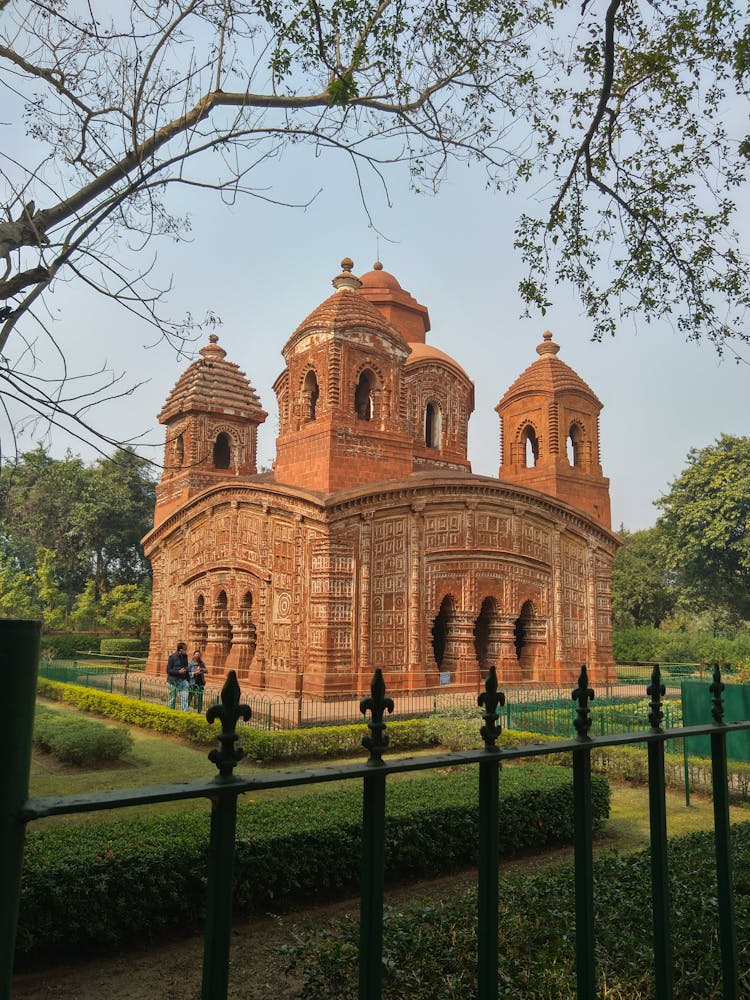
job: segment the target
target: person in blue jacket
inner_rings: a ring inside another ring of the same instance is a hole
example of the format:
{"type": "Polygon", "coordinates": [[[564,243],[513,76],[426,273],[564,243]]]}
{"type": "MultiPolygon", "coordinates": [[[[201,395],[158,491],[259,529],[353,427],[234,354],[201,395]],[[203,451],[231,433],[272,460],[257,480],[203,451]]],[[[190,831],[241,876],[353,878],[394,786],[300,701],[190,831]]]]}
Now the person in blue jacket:
{"type": "Polygon", "coordinates": [[[186,643],[181,641],[177,643],[176,651],[169,655],[167,666],[168,696],[167,704],[169,708],[175,709],[178,692],[180,699],[180,706],[183,711],[188,711],[189,685],[189,669],[186,643]]]}

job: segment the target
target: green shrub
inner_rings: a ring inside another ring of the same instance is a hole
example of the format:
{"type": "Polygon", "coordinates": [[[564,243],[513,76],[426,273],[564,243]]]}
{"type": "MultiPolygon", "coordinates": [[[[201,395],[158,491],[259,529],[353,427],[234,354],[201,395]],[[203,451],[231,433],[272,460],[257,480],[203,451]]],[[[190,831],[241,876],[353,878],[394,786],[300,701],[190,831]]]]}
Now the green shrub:
{"type": "MultiPolygon", "coordinates": [[[[540,1000],[576,1000],[576,983],[574,938],[575,918],[574,874],[571,865],[552,867],[533,877],[517,877],[504,881],[499,905],[498,934],[499,975],[498,996],[540,1000]]],[[[476,996],[476,893],[468,892],[440,903],[416,902],[401,912],[387,909],[384,920],[384,1000],[469,1000],[476,996]]],[[[635,1000],[654,996],[650,946],[651,883],[648,853],[640,852],[631,856],[606,858],[595,863],[597,995],[613,1000],[635,1000]]],[[[671,840],[669,850],[674,988],[674,1000],[719,1000],[723,996],[718,941],[713,835],[705,832],[671,840]]],[[[287,949],[288,969],[301,977],[301,1000],[357,1000],[357,925],[350,919],[308,929],[298,945],[287,949]]],[[[735,880],[738,942],[750,939],[750,880],[743,875],[735,880]]],[[[733,827],[732,846],[735,871],[746,872],[750,863],[750,823],[733,827]]],[[[745,944],[740,947],[740,996],[750,996],[745,944]]]]}
{"type": "MultiPolygon", "coordinates": [[[[37,691],[43,697],[71,704],[84,711],[94,713],[136,726],[179,737],[202,746],[214,746],[219,729],[218,723],[210,727],[203,715],[173,711],[164,707],[118,695],[39,678],[37,691]]],[[[298,760],[333,759],[363,755],[362,740],[367,731],[364,721],[356,725],[310,727],[296,730],[262,730],[239,724],[240,742],[249,758],[264,763],[298,760]]],[[[433,715],[426,718],[387,722],[390,752],[401,753],[440,746],[450,749],[471,749],[483,746],[480,734],[481,719],[467,720],[443,720],[433,715]]],[[[503,731],[498,745],[507,746],[539,742],[539,734],[503,731]]]]}
{"type": "Polygon", "coordinates": [[[100,644],[100,651],[103,654],[114,655],[126,655],[130,654],[145,655],[148,651],[148,642],[142,638],[127,637],[123,638],[102,638],[100,644]]]}
{"type": "Polygon", "coordinates": [[[87,718],[54,711],[42,706],[36,706],[33,741],[35,747],[45,753],[49,753],[66,763],[91,766],[104,761],[118,759],[132,749],[133,737],[127,729],[113,727],[87,718]]]}
{"type": "MultiPolygon", "coordinates": [[[[26,841],[17,949],[23,954],[62,951],[124,941],[136,933],[141,941],[165,926],[182,927],[198,919],[204,906],[208,816],[192,814],[29,831],[26,841]]],[[[271,907],[292,906],[357,886],[361,851],[362,790],[357,781],[340,790],[308,794],[275,802],[239,804],[235,869],[235,907],[240,912],[262,912],[271,907]]],[[[391,781],[388,786],[385,843],[386,867],[389,877],[403,879],[449,871],[476,860],[478,834],[477,769],[465,768],[454,773],[391,781]]],[[[502,770],[499,825],[503,855],[572,838],[572,790],[570,774],[558,768],[536,765],[502,770]]],[[[593,815],[597,829],[609,812],[609,790],[606,780],[596,775],[593,784],[593,815]]]]}

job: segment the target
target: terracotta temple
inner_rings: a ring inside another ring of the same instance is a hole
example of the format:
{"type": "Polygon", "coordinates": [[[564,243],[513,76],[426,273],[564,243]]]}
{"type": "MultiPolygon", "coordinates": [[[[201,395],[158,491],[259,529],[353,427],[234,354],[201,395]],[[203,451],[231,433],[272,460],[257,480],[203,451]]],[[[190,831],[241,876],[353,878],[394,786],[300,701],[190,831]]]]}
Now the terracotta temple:
{"type": "Polygon", "coordinates": [[[318,698],[367,692],[374,667],[382,667],[389,693],[437,690],[479,690],[489,664],[495,664],[504,683],[572,683],[584,662],[598,683],[611,671],[610,574],[618,540],[610,529],[609,483],[601,468],[598,418],[602,405],[588,385],[559,358],[559,347],[546,332],[535,359],[499,400],[500,462],[498,478],[472,474],[467,455],[468,422],[474,407],[474,383],[455,360],[427,342],[429,312],[378,263],[359,279],[346,258],[331,295],[302,321],[281,350],[285,365],[274,386],[280,414],[274,472],[256,472],[256,435],[267,414],[244,373],[230,361],[214,334],[176,383],[158,418],[166,428],[164,471],[157,489],[154,527],[143,542],[153,567],[153,611],[148,672],[163,675],[168,654],[180,638],[204,649],[213,682],[229,669],[237,670],[243,690],[318,698]]]}

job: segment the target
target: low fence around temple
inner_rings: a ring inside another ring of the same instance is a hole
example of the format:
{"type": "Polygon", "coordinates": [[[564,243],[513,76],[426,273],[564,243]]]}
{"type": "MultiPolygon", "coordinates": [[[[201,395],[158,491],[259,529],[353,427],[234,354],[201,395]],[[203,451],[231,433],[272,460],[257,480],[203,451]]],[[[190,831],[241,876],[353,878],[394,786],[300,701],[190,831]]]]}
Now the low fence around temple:
{"type": "MultiPolygon", "coordinates": [[[[164,706],[169,704],[169,687],[165,677],[155,677],[142,672],[146,661],[127,657],[99,657],[95,659],[41,661],[38,675],[47,679],[101,690],[164,706]]],[[[505,728],[565,737],[574,735],[575,708],[572,702],[570,687],[540,685],[523,687],[506,686],[506,702],[502,709],[502,723],[505,728]]],[[[349,697],[326,700],[248,694],[245,699],[252,709],[251,727],[272,730],[361,722],[358,700],[349,697]]],[[[598,735],[648,728],[648,711],[644,693],[653,665],[632,663],[617,665],[618,679],[598,687],[596,729],[598,735]]],[[[394,700],[400,718],[435,716],[459,718],[476,710],[476,694],[454,693],[446,690],[424,694],[395,695],[394,700]]],[[[667,728],[681,725],[680,684],[684,679],[703,677],[700,664],[662,664],[661,673],[666,690],[665,715],[667,728]]],[[[219,703],[220,688],[209,683],[204,690],[202,711],[219,703]]],[[[197,711],[192,703],[189,710],[197,711]]]]}

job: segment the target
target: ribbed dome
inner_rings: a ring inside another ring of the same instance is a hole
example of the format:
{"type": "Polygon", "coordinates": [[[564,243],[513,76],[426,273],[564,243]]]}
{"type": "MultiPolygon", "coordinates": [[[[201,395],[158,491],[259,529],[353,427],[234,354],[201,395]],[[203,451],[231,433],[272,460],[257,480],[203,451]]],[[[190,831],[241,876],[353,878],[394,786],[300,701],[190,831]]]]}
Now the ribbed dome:
{"type": "Polygon", "coordinates": [[[501,407],[512,400],[526,394],[537,393],[548,393],[553,394],[567,391],[580,393],[592,400],[602,409],[602,404],[587,383],[569,366],[557,358],[560,347],[553,341],[551,332],[546,331],[542,343],[535,348],[540,357],[519,376],[506,392],[497,406],[501,407]]]}
{"type": "Polygon", "coordinates": [[[397,330],[386,321],[381,312],[357,291],[343,286],[332,294],[302,321],[293,334],[294,338],[305,332],[316,329],[322,329],[337,331],[359,327],[364,327],[384,333],[391,337],[400,337],[397,330]]]}
{"type": "Polygon", "coordinates": [[[204,412],[225,413],[243,417],[260,423],[264,421],[267,415],[263,410],[258,396],[245,375],[236,364],[225,360],[226,352],[218,344],[218,335],[211,334],[207,345],[200,350],[201,358],[189,366],[172,389],[158,418],[161,423],[166,423],[175,416],[188,411],[200,410],[204,412]]]}
{"type": "Polygon", "coordinates": [[[470,382],[469,377],[463,368],[450,356],[441,350],[431,345],[419,343],[410,343],[411,352],[406,361],[406,368],[414,365],[431,361],[443,363],[453,369],[465,379],[470,382]]]}

